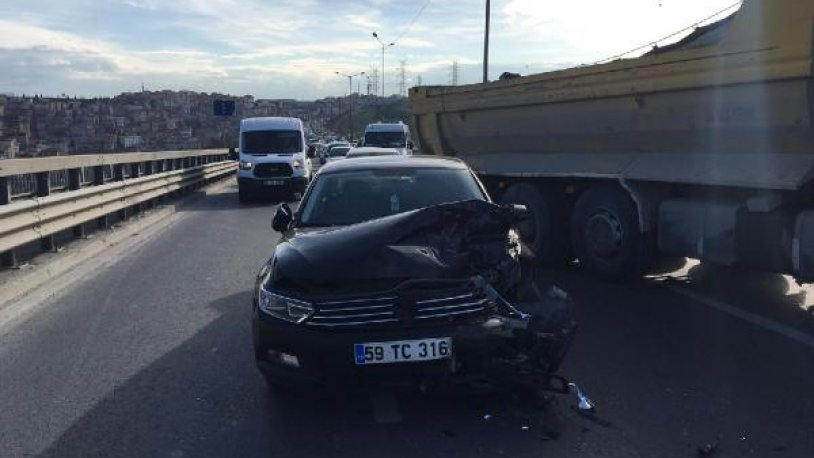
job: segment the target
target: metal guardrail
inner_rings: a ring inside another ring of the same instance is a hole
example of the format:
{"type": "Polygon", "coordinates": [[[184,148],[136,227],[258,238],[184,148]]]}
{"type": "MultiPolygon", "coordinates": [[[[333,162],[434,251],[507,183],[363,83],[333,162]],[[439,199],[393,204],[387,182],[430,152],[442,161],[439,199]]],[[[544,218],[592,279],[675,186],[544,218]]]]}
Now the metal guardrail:
{"type": "Polygon", "coordinates": [[[109,215],[116,213],[120,219],[126,219],[130,209],[139,210],[168,195],[193,189],[234,172],[236,164],[228,159],[228,153],[221,150],[200,150],[145,153],[64,156],[30,159],[13,159],[0,161],[0,261],[4,267],[13,267],[17,265],[15,249],[40,239],[43,250],[52,251],[56,249],[54,234],[71,229],[74,237],[85,237],[85,224],[95,221],[98,227],[109,227],[109,215]]]}

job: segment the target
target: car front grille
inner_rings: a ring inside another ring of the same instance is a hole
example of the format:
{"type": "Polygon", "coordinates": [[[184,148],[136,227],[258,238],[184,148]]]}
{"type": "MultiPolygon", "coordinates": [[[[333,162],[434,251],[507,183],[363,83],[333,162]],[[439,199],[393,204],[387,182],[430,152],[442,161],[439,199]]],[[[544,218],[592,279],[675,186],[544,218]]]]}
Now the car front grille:
{"type": "Polygon", "coordinates": [[[281,163],[263,163],[255,165],[254,169],[254,175],[261,178],[280,177],[289,177],[293,174],[293,170],[289,164],[281,163]]]}
{"type": "Polygon", "coordinates": [[[316,312],[306,323],[311,326],[332,327],[348,327],[372,325],[381,326],[408,326],[437,323],[447,323],[461,321],[483,314],[487,307],[488,299],[479,296],[473,291],[463,291],[459,288],[455,290],[436,291],[429,293],[392,294],[380,296],[351,298],[347,299],[315,302],[316,312]]]}

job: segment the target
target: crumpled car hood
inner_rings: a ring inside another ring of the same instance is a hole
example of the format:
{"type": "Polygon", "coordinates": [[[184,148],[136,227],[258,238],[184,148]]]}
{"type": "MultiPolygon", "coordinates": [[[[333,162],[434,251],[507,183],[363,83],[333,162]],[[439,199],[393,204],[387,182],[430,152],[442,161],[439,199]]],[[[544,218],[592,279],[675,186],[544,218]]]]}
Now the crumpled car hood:
{"type": "Polygon", "coordinates": [[[486,299],[484,321],[477,326],[461,327],[461,339],[488,339],[483,369],[495,380],[528,383],[536,394],[541,390],[568,393],[570,385],[567,380],[555,374],[568,350],[576,326],[571,315],[572,302],[566,293],[552,285],[545,293],[537,287],[533,268],[520,258],[520,241],[510,232],[525,215],[521,209],[495,205],[489,202],[473,200],[434,206],[339,228],[320,229],[302,228],[290,239],[278,245],[266,281],[266,289],[290,293],[303,299],[384,292],[409,297],[412,289],[432,290],[433,285],[465,284],[475,294],[486,299]]]}
{"type": "Polygon", "coordinates": [[[275,255],[277,275],[298,282],[342,282],[358,280],[396,280],[412,278],[459,278],[492,270],[508,263],[516,263],[509,251],[508,232],[520,218],[514,210],[483,201],[473,200],[435,206],[398,214],[348,226],[301,233],[277,246],[275,255]]]}

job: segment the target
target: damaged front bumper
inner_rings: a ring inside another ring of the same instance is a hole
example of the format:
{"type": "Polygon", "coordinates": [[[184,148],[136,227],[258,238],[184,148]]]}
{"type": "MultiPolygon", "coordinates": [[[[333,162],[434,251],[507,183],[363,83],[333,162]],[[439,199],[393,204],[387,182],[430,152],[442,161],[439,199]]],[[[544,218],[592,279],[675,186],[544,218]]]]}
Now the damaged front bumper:
{"type": "Polygon", "coordinates": [[[543,294],[536,292],[530,300],[515,299],[511,302],[502,296],[482,277],[476,276],[468,280],[486,304],[483,314],[453,322],[401,323],[359,328],[329,328],[290,323],[267,315],[255,307],[253,321],[255,353],[258,368],[269,378],[310,384],[319,383],[353,386],[372,384],[399,385],[434,384],[476,385],[493,384],[530,384],[539,389],[564,393],[568,391],[568,382],[555,374],[570,344],[575,328],[571,315],[571,301],[565,293],[554,287],[543,294]],[[354,363],[354,345],[365,342],[385,342],[450,337],[453,349],[451,358],[415,363],[405,363],[359,366],[354,363]]]}

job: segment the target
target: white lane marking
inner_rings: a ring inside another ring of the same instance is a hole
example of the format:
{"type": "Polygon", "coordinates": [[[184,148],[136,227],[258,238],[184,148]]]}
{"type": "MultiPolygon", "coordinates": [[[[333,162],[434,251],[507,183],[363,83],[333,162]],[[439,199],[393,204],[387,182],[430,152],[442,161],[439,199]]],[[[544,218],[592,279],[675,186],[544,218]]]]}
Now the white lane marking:
{"type": "Polygon", "coordinates": [[[400,423],[402,419],[399,409],[398,399],[391,393],[376,393],[371,396],[371,402],[373,407],[375,422],[381,424],[389,424],[400,423]]]}
{"type": "Polygon", "coordinates": [[[718,300],[707,297],[695,292],[685,290],[678,286],[666,284],[662,286],[674,292],[685,296],[693,300],[713,308],[724,313],[785,337],[807,346],[814,348],[814,337],[806,333],[761,316],[738,308],[718,300]]]}

